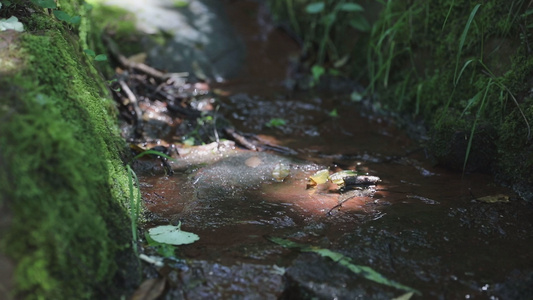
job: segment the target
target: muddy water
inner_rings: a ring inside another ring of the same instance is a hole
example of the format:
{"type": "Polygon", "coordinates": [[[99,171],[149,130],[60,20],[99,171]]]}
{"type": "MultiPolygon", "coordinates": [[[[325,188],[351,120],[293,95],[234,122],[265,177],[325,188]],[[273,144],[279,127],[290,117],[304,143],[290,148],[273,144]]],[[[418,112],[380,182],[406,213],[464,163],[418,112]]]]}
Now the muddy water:
{"type": "Polygon", "coordinates": [[[424,295],[417,299],[527,299],[533,297],[533,208],[516,197],[512,192],[494,184],[489,176],[481,174],[457,174],[435,166],[418,142],[410,139],[390,121],[372,114],[356,103],[351,103],[345,96],[292,93],[283,90],[281,83],[286,67],[288,51],[280,53],[274,45],[291,49],[295,45],[278,31],[271,33],[257,19],[255,2],[237,1],[228,9],[236,21],[256,25],[245,27],[253,65],[243,78],[217,87],[228,95],[220,99],[221,112],[240,131],[255,134],[266,143],[285,147],[286,152],[256,152],[239,149],[230,143],[204,146],[183,154],[173,165],[175,176],[142,176],[145,205],[153,214],[153,222],[148,225],[182,222],[182,229],[199,234],[200,240],[193,244],[179,247],[178,256],[189,259],[190,268],[177,269],[180,278],[166,298],[182,295],[192,298],[274,299],[281,296],[286,298],[391,299],[405,292],[364,279],[327,259],[314,254],[285,249],[268,241],[266,237],[275,236],[339,252],[351,258],[354,264],[369,266],[386,277],[418,290],[424,295]],[[313,187],[307,186],[309,176],[325,167],[332,172],[349,169],[362,171],[383,179],[372,192],[350,194],[329,183],[313,187]],[[282,182],[273,181],[272,171],[279,163],[290,167],[290,175],[282,182]],[[504,194],[509,200],[490,204],[477,198],[504,194]],[[271,118],[284,118],[288,123],[278,128],[270,128],[265,125],[271,118]],[[258,80],[249,77],[262,69],[268,70],[258,80]],[[338,117],[329,116],[333,108],[337,110],[338,117]],[[191,270],[202,270],[199,275],[191,270]],[[261,60],[253,55],[265,56],[261,60]]]}

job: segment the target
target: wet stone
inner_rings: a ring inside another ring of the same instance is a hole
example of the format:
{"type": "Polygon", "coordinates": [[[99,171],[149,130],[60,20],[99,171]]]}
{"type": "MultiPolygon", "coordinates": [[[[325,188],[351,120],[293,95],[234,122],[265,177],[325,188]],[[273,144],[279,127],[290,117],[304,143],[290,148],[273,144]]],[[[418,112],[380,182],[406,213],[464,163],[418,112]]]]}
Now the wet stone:
{"type": "Polygon", "coordinates": [[[277,299],[283,290],[283,282],[279,270],[273,266],[244,263],[230,265],[226,265],[209,261],[199,260],[191,260],[188,264],[188,268],[178,271],[173,271],[172,276],[169,276],[171,288],[163,299],[248,299],[252,300],[257,299],[277,299]]]}
{"type": "Polygon", "coordinates": [[[287,283],[286,288],[281,299],[388,299],[392,299],[404,293],[401,292],[394,292],[376,284],[355,275],[351,271],[328,259],[315,254],[304,253],[298,256],[286,271],[285,276],[287,283]]]}

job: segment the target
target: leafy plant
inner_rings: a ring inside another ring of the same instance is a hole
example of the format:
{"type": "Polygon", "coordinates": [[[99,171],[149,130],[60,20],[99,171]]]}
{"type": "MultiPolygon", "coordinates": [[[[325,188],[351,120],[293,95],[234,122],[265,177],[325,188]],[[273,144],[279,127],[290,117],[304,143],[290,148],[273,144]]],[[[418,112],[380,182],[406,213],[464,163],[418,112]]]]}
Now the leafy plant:
{"type": "Polygon", "coordinates": [[[286,125],[286,120],[285,120],[281,118],[272,118],[267,124],[266,122],[266,126],[271,128],[275,128],[280,127],[286,125]]]}
{"type": "Polygon", "coordinates": [[[33,3],[45,9],[51,9],[53,14],[58,20],[63,21],[71,25],[79,25],[81,22],[81,16],[72,16],[58,8],[56,1],[52,0],[32,0],[33,3]]]}
{"type": "Polygon", "coordinates": [[[104,54],[100,54],[96,55],[96,54],[93,50],[89,49],[84,49],[84,52],[91,57],[96,61],[107,61],[107,56],[104,54]]]}
{"type": "MultiPolygon", "coordinates": [[[[141,195],[139,187],[140,187],[139,181],[137,176],[129,164],[127,164],[126,168],[128,176],[129,196],[130,203],[130,215],[132,235],[132,242],[133,248],[136,254],[138,254],[137,243],[138,238],[137,233],[137,223],[140,216],[141,210],[141,195]],[[137,187],[135,190],[135,186],[137,187]]],[[[138,159],[146,155],[154,155],[163,157],[168,159],[172,159],[171,157],[161,152],[154,150],[146,150],[135,156],[132,160],[138,159]]]]}
{"type": "Polygon", "coordinates": [[[354,44],[345,38],[347,32],[354,32],[366,33],[370,31],[371,26],[363,14],[364,10],[362,6],[354,2],[346,0],[324,0],[320,1],[312,0],[270,0],[270,6],[276,17],[278,22],[288,21],[292,30],[301,39],[303,55],[307,58],[305,64],[312,67],[314,83],[318,82],[319,76],[317,66],[326,70],[332,67],[338,69],[342,66],[347,66],[347,61],[353,61],[354,55],[353,50],[354,44]]]}
{"type": "Polygon", "coordinates": [[[339,115],[336,108],[333,109],[333,110],[328,113],[330,117],[337,118],[335,117],[339,117],[339,115]]]}
{"type": "Polygon", "coordinates": [[[151,238],[148,232],[145,232],[145,238],[148,245],[155,248],[155,249],[158,253],[159,254],[164,257],[174,257],[176,248],[172,245],[158,242],[151,238]]]}
{"type": "Polygon", "coordinates": [[[53,13],[56,18],[61,21],[63,21],[69,24],[74,25],[79,25],[81,21],[81,16],[71,16],[65,12],[60,10],[53,10],[53,13]]]}
{"type": "Polygon", "coordinates": [[[309,14],[313,14],[320,15],[313,27],[317,26],[322,28],[322,37],[320,37],[317,61],[319,65],[324,63],[326,54],[326,45],[327,45],[332,43],[331,36],[332,25],[339,21],[338,20],[340,12],[358,13],[359,19],[354,23],[348,23],[356,29],[368,29],[361,25],[361,17],[360,13],[364,11],[363,7],[358,4],[350,2],[341,1],[333,5],[334,2],[328,1],[328,3],[322,1],[308,4],[304,10],[309,14]]]}

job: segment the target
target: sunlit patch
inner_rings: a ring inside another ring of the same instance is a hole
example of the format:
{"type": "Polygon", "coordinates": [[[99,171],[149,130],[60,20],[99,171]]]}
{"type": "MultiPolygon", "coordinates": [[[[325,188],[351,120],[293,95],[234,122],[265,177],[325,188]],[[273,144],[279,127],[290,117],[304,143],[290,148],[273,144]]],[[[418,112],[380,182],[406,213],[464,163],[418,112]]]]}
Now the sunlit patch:
{"type": "Polygon", "coordinates": [[[262,162],[260,158],[256,156],[251,156],[253,157],[248,158],[245,162],[246,165],[250,167],[254,168],[260,165],[262,162]]]}

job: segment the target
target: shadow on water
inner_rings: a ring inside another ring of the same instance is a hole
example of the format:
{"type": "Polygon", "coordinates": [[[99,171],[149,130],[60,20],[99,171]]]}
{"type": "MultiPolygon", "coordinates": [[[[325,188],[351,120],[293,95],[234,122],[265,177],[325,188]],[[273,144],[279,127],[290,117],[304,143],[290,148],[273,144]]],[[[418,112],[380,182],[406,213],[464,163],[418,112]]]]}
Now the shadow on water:
{"type": "MultiPolygon", "coordinates": [[[[201,236],[196,243],[180,247],[180,255],[192,259],[191,265],[205,273],[196,277],[190,270],[180,270],[184,281],[201,278],[205,284],[188,288],[188,296],[230,298],[254,293],[258,299],[279,297],[359,299],[393,299],[403,292],[367,280],[321,256],[288,250],[268,241],[264,236],[276,236],[336,251],[350,257],[355,264],[368,266],[385,276],[421,291],[425,298],[450,299],[522,299],[533,296],[533,208],[515,197],[510,191],[495,185],[488,175],[453,173],[433,165],[417,142],[411,140],[391,122],[380,117],[363,115],[361,106],[336,96],[283,93],[279,80],[286,57],[281,53],[265,54],[276,45],[289,48],[290,40],[275,29],[265,33],[257,28],[238,26],[245,33],[254,67],[248,70],[244,79],[217,86],[228,95],[221,99],[221,110],[238,130],[253,133],[274,144],[295,149],[294,155],[283,156],[273,153],[239,150],[229,143],[215,147],[208,145],[181,157],[173,166],[177,173],[173,176],[142,177],[145,205],[155,216],[154,223],[182,221],[182,228],[201,236]],[[329,168],[331,172],[343,169],[363,170],[382,179],[374,192],[354,197],[332,210],[345,196],[332,183],[307,188],[308,177],[322,168],[329,168]],[[280,163],[290,166],[290,174],[282,183],[272,180],[272,170],[280,163]],[[270,67],[267,84],[260,84],[263,80],[250,79],[250,74],[270,67]],[[288,122],[280,128],[269,128],[264,125],[272,118],[283,118],[288,122]],[[505,194],[505,201],[488,203],[478,197],[505,194]],[[276,271],[274,265],[286,267],[285,273],[276,271]],[[332,109],[337,109],[338,117],[329,116],[332,109]],[[261,62],[252,55],[266,56],[261,62]],[[272,58],[280,58],[278,64],[272,64],[272,58]]],[[[245,13],[255,8],[255,2],[238,1],[230,7],[231,18],[237,23],[258,24],[245,13]]]]}

